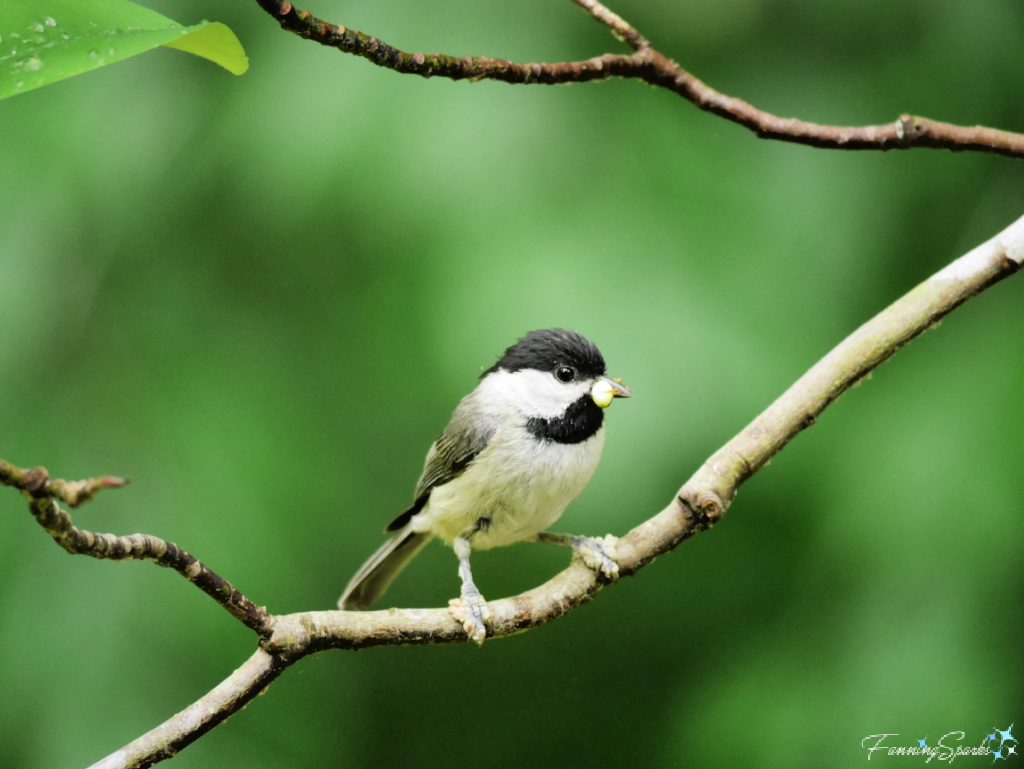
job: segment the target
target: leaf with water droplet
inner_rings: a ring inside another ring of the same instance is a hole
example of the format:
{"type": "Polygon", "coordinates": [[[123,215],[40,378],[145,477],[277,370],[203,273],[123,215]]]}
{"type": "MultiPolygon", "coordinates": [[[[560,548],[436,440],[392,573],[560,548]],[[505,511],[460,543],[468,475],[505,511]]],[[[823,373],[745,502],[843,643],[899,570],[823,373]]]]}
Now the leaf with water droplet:
{"type": "Polygon", "coordinates": [[[25,30],[42,34],[27,40],[15,31],[0,39],[0,99],[20,93],[133,56],[160,46],[176,48],[211,60],[237,75],[247,71],[248,61],[241,45],[231,30],[222,24],[203,21],[190,27],[184,27],[154,11],[125,0],[0,0],[0,30],[25,30]],[[109,53],[101,58],[98,47],[109,53]]]}

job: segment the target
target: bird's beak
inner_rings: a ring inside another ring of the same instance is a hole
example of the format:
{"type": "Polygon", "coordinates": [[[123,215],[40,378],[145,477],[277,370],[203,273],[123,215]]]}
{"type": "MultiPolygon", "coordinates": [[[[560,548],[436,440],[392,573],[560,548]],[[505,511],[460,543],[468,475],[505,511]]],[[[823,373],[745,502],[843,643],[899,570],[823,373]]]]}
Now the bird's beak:
{"type": "Polygon", "coordinates": [[[617,379],[612,379],[602,376],[597,379],[591,390],[591,395],[596,405],[602,408],[609,406],[613,399],[617,397],[632,397],[631,392],[617,379]]]}

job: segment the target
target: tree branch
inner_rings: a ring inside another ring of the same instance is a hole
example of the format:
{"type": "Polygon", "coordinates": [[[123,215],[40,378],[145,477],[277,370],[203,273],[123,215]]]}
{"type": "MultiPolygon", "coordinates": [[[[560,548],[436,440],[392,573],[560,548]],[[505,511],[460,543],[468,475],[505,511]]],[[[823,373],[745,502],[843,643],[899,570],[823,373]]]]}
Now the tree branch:
{"type": "Polygon", "coordinates": [[[156,728],[93,765],[89,769],[116,769],[122,767],[138,768],[151,766],[175,755],[182,749],[224,721],[260,694],[291,664],[298,660],[282,655],[272,655],[258,649],[241,667],[204,697],[156,728]]]}
{"type": "Polygon", "coordinates": [[[111,560],[148,559],[163,567],[172,568],[210,596],[246,626],[258,633],[268,633],[270,616],[264,608],[255,605],[232,585],[177,545],[146,533],[123,536],[82,530],[73,525],[70,514],[61,508],[57,501],[61,500],[73,507],[91,499],[100,489],[124,486],[128,481],[110,476],[73,482],[49,479],[46,469],[41,467],[24,470],[0,459],[0,483],[20,489],[29,501],[30,509],[36,519],[61,547],[70,553],[111,560]]]}
{"type": "MultiPolygon", "coordinates": [[[[723,516],[741,484],[761,468],[800,432],[813,424],[822,411],[844,392],[864,379],[872,370],[959,305],[1024,266],[1024,216],[1007,229],[959,259],[917,287],[855,331],[813,367],[749,425],[703,464],[665,509],[618,540],[615,549],[620,576],[629,576],[693,535],[710,527],[723,516]]],[[[299,613],[274,618],[272,635],[264,648],[292,653],[330,648],[356,649],[371,646],[465,641],[465,634],[443,609],[427,610],[397,610],[357,613],[332,611],[299,613]]],[[[544,585],[515,597],[488,603],[493,617],[487,624],[488,639],[514,634],[552,621],[590,599],[605,584],[601,577],[578,561],[544,585]]]]}
{"type": "MultiPolygon", "coordinates": [[[[664,510],[618,539],[613,550],[620,574],[627,577],[697,533],[713,526],[724,514],[741,486],[846,390],[862,381],[873,369],[960,304],[1024,267],[1024,216],[1008,228],[937,273],[852,333],[698,469],[664,510]]],[[[103,558],[150,558],[178,570],[261,635],[261,649],[217,688],[185,710],[95,765],[104,769],[146,767],[169,757],[225,720],[260,693],[289,666],[306,655],[327,649],[355,649],[385,645],[438,644],[467,641],[465,630],[445,609],[395,609],[371,612],[317,611],[275,616],[254,605],[227,583],[179,548],[149,535],[122,537],[94,534],[76,529],[55,499],[75,486],[63,481],[49,481],[44,469],[22,470],[0,460],[0,482],[21,489],[40,523],[64,549],[103,558]]],[[[488,603],[493,617],[487,622],[488,638],[507,636],[553,621],[590,599],[608,582],[577,559],[568,568],[540,587],[517,596],[488,603]]],[[[86,488],[122,485],[118,479],[79,482],[86,488]]]]}
{"type": "Polygon", "coordinates": [[[606,79],[613,76],[640,80],[670,90],[704,110],[748,128],[760,137],[830,149],[863,150],[908,149],[918,147],[985,152],[1024,158],[1024,135],[980,126],[965,127],[905,114],[892,123],[868,126],[831,126],[775,116],[736,98],[718,92],[654,49],[632,26],[594,0],[573,0],[635,50],[631,55],[608,54],[578,62],[520,64],[487,57],[455,57],[443,54],[405,53],[379,39],[345,27],[324,22],[308,12],[297,9],[288,0],[256,0],[285,29],[300,36],[360,57],[400,73],[472,81],[487,79],[520,84],[562,84],[606,79]]]}

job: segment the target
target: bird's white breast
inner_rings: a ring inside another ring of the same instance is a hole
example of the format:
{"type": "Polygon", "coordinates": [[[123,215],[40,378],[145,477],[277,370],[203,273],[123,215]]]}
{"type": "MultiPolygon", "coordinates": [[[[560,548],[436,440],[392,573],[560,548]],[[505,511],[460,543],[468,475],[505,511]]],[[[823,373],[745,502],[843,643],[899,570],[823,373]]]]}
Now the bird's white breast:
{"type": "Polygon", "coordinates": [[[457,536],[469,536],[474,549],[485,549],[532,538],[555,522],[570,502],[583,491],[598,465],[604,444],[604,427],[581,443],[567,444],[537,439],[526,430],[523,415],[508,415],[503,426],[492,438],[487,447],[460,477],[433,490],[423,510],[412,519],[411,526],[416,531],[429,532],[451,543],[457,536]],[[489,525],[474,528],[482,517],[491,519],[489,525]]]}

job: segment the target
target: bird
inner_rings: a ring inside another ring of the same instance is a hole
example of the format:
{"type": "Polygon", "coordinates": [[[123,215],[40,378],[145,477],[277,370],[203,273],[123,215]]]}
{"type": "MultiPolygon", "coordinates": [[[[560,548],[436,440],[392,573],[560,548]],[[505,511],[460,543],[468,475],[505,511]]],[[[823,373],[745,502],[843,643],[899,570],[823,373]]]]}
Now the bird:
{"type": "Polygon", "coordinates": [[[444,431],[430,448],[410,506],[384,529],[391,536],[357,571],[338,602],[342,610],[369,610],[383,595],[396,576],[427,543],[437,537],[453,548],[459,562],[460,597],[449,602],[450,614],[461,623],[470,639],[482,645],[490,612],[473,579],[469,561],[471,552],[524,541],[538,541],[571,547],[587,565],[611,581],[618,577],[613,537],[595,538],[546,532],[587,485],[599,464],[605,439],[604,411],[614,399],[633,397],[621,380],[606,377],[606,364],[597,346],[579,333],[560,328],[531,331],[507,348],[497,362],[481,374],[478,385],[460,401],[444,431]]]}

